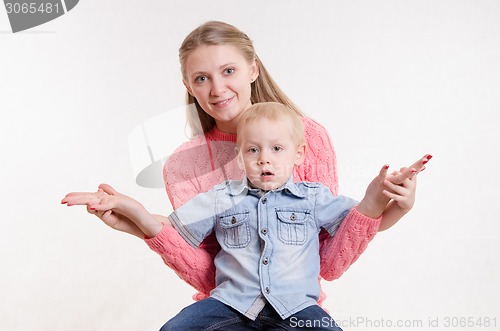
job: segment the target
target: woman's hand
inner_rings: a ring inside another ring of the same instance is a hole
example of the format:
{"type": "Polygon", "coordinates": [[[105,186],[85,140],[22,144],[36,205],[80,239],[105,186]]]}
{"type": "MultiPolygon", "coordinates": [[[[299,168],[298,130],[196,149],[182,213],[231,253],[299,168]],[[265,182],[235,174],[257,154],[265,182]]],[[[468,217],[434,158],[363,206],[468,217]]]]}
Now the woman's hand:
{"type": "Polygon", "coordinates": [[[425,169],[425,164],[433,157],[428,154],[418,160],[408,168],[402,168],[401,171],[387,174],[389,166],[388,165],[384,165],[377,176],[372,181],[369,185],[366,191],[365,196],[358,206],[357,208],[360,213],[372,218],[378,218],[384,211],[388,203],[392,199],[388,193],[395,194],[396,192],[386,185],[386,181],[394,185],[402,185],[407,180],[413,178],[416,174],[425,169]],[[384,191],[388,191],[385,194],[384,191]]]}
{"type": "Polygon", "coordinates": [[[143,239],[145,235],[131,219],[119,211],[119,200],[115,200],[117,196],[124,196],[119,193],[110,186],[105,184],[99,186],[98,192],[73,192],[68,194],[62,199],[61,203],[68,206],[79,205],[86,205],[88,213],[95,215],[107,225],[113,229],[131,234],[143,239]],[[114,210],[111,210],[116,207],[118,207],[114,210]]]}
{"type": "MultiPolygon", "coordinates": [[[[404,179],[401,184],[397,184],[391,181],[391,178],[385,180],[384,185],[389,189],[383,190],[383,194],[388,198],[394,200],[401,209],[402,211],[407,212],[413,207],[415,200],[416,187],[416,183],[417,173],[409,178],[404,179]]],[[[401,168],[400,171],[394,171],[392,174],[392,179],[395,178],[405,172],[407,168],[401,168]]]]}
{"type": "MultiPolygon", "coordinates": [[[[387,198],[391,199],[384,211],[382,215],[382,219],[378,231],[383,231],[389,229],[399,221],[404,215],[410,211],[414,204],[415,200],[417,174],[415,173],[411,178],[407,178],[400,184],[393,183],[388,178],[384,182],[387,188],[383,193],[387,198]]],[[[392,178],[399,178],[398,176],[407,171],[406,167],[392,173],[392,178]]]]}

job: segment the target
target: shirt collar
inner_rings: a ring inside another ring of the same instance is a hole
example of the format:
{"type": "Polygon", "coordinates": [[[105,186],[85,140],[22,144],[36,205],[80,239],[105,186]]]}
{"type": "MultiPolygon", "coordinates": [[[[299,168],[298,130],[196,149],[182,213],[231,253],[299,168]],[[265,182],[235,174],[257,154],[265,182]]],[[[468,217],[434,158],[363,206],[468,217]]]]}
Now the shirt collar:
{"type": "MultiPolygon", "coordinates": [[[[242,194],[246,194],[250,190],[257,190],[259,189],[252,188],[246,176],[242,181],[236,181],[232,182],[230,186],[230,190],[229,195],[236,196],[242,194]]],[[[300,198],[306,197],[299,190],[297,186],[294,182],[292,175],[284,185],[277,189],[273,190],[274,191],[286,190],[288,192],[300,198]]]]}
{"type": "Polygon", "coordinates": [[[305,196],[298,188],[296,184],[294,183],[292,175],[289,179],[281,189],[284,189],[288,192],[300,198],[304,198],[305,196]]]}

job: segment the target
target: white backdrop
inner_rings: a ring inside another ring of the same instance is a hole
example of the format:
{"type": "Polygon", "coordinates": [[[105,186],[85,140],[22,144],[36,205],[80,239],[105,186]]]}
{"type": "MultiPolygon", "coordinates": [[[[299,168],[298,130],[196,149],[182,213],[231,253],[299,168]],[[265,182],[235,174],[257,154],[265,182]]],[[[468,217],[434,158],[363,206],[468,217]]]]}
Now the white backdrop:
{"type": "Polygon", "coordinates": [[[385,162],[394,168],[408,164],[428,152],[435,156],[419,177],[416,207],[396,227],[378,235],[361,258],[340,279],[324,285],[328,297],[325,305],[346,330],[422,330],[426,329],[485,330],[500,329],[500,263],[500,226],[495,208],[497,198],[500,131],[500,1],[278,1],[156,1],[82,0],[73,10],[58,19],[25,32],[12,34],[6,13],[0,8],[0,141],[1,147],[0,330],[155,330],[190,302],[194,290],[184,283],[139,239],[113,231],[79,208],[59,205],[67,191],[94,190],[100,182],[107,182],[144,203],[151,212],[167,214],[171,211],[165,190],[140,188],[135,182],[128,150],[128,134],[142,122],[184,104],[184,90],[180,78],[177,50],[185,35],[206,20],[223,20],[238,26],[254,40],[257,52],[279,85],[309,115],[328,127],[336,149],[340,171],[340,193],[360,199],[368,182],[385,162]],[[463,324],[483,322],[482,327],[463,324]]]}

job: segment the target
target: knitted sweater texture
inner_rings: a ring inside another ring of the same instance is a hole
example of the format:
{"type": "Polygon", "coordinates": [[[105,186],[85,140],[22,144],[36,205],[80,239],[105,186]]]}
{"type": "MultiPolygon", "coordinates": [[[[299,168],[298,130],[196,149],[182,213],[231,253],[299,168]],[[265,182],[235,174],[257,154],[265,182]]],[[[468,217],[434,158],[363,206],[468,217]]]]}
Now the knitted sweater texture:
{"type": "MultiPolygon", "coordinates": [[[[176,149],[166,162],[164,168],[164,177],[167,193],[174,209],[178,208],[197,194],[209,190],[215,185],[227,180],[239,180],[245,175],[238,165],[235,148],[236,135],[224,133],[214,127],[210,132],[193,138],[176,149]]],[[[145,241],[152,250],[159,254],[165,263],[176,272],[178,276],[199,291],[193,298],[198,300],[208,297],[209,293],[215,286],[215,274],[214,257],[220,249],[214,235],[209,236],[197,250],[192,247],[171,227],[165,225],[162,231],[153,238],[146,238],[145,241]]],[[[361,214],[354,208],[343,221],[336,234],[332,237],[324,230],[320,235],[320,246],[321,276],[327,280],[333,280],[341,276],[358,258],[375,235],[380,224],[380,219],[372,219],[361,214]]],[[[325,128],[311,118],[303,117],[304,130],[306,141],[306,155],[303,163],[294,170],[293,176],[295,181],[303,181],[320,182],[329,187],[333,194],[337,195],[338,185],[335,153],[331,141],[325,128]]],[[[326,296],[323,292],[318,302],[321,305],[326,296]]]]}

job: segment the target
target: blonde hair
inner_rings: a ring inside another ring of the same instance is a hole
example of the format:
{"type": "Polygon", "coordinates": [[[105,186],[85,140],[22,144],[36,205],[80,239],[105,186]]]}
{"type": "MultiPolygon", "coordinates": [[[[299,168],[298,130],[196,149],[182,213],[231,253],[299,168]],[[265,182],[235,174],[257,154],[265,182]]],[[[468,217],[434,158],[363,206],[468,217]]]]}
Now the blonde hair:
{"type": "MultiPolygon", "coordinates": [[[[239,50],[249,64],[256,60],[259,71],[258,77],[251,85],[251,95],[250,100],[252,104],[255,103],[272,101],[280,103],[287,106],[297,114],[303,117],[303,113],[300,110],[282,91],[271,77],[256,54],[251,40],[247,35],[232,25],[223,22],[215,21],[208,21],[191,32],[184,40],[179,50],[179,57],[183,79],[187,82],[186,71],[186,62],[189,55],[199,46],[224,45],[232,46],[239,50]]],[[[195,98],[187,92],[186,102],[187,106],[187,122],[191,130],[192,136],[210,131],[215,124],[215,120],[203,110],[195,98]],[[194,107],[190,106],[194,103],[194,107]]]]}
{"type": "Polygon", "coordinates": [[[302,121],[299,115],[292,109],[280,103],[274,102],[263,102],[254,104],[241,114],[237,127],[237,150],[241,145],[240,134],[240,130],[245,127],[252,124],[256,120],[265,118],[271,121],[278,122],[286,121],[290,124],[291,134],[293,140],[297,147],[305,143],[304,130],[302,121]]]}

